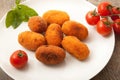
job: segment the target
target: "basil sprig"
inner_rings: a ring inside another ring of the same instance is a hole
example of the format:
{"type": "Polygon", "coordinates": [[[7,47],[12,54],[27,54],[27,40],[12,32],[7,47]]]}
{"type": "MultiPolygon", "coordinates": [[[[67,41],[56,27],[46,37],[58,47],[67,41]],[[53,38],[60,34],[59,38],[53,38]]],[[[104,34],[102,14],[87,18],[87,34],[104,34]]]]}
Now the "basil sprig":
{"type": "Polygon", "coordinates": [[[5,19],[6,28],[9,28],[11,25],[15,30],[22,22],[26,22],[30,19],[28,18],[32,16],[37,16],[38,14],[35,10],[31,8],[26,5],[20,4],[20,0],[16,0],[15,4],[16,2],[16,4],[15,8],[14,8],[7,13],[6,20],[5,19]]]}

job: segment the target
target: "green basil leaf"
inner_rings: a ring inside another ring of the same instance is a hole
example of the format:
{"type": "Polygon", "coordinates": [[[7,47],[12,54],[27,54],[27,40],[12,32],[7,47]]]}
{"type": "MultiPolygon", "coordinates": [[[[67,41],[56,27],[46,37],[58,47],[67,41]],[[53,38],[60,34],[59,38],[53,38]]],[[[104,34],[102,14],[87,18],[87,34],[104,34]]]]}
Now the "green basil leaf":
{"type": "Polygon", "coordinates": [[[20,3],[21,0],[15,0],[16,5],[20,3]]]}
{"type": "Polygon", "coordinates": [[[10,10],[7,14],[5,22],[7,28],[11,26],[14,20],[14,10],[10,10]]]}
{"type": "Polygon", "coordinates": [[[8,12],[6,18],[5,23],[7,28],[11,26],[15,29],[23,22],[27,22],[29,19],[29,17],[36,16],[38,15],[36,11],[33,9],[25,5],[18,4],[20,3],[20,0],[16,0],[16,5],[17,3],[16,7],[8,12]]]}
{"type": "Polygon", "coordinates": [[[18,13],[15,9],[14,16],[12,24],[12,26],[15,30],[22,22],[22,20],[19,15],[21,13],[18,13]]]}
{"type": "Polygon", "coordinates": [[[18,5],[17,7],[19,14],[20,12],[21,19],[25,22],[26,22],[30,19],[28,18],[32,16],[37,16],[38,15],[36,11],[33,9],[25,5],[18,5]]]}

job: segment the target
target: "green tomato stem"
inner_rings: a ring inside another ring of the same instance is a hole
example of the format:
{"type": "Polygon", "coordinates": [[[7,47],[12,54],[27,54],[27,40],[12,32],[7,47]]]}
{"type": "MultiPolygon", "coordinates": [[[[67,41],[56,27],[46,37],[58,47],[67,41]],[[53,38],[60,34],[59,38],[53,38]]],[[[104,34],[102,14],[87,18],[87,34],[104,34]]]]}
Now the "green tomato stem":
{"type": "Polygon", "coordinates": [[[23,57],[24,55],[21,50],[19,50],[18,57],[23,57]]]}

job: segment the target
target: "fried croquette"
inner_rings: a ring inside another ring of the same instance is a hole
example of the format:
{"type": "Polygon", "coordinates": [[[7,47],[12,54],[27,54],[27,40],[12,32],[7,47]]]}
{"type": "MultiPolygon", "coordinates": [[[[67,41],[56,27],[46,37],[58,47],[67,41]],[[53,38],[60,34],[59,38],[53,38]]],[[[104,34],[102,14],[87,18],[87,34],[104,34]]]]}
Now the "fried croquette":
{"type": "Polygon", "coordinates": [[[61,46],[61,42],[63,38],[63,33],[61,29],[60,25],[56,24],[57,23],[53,23],[49,25],[45,34],[45,37],[48,45],[49,44],[50,45],[61,46]]]}
{"type": "Polygon", "coordinates": [[[42,63],[51,65],[58,64],[64,61],[66,55],[64,49],[61,48],[57,46],[49,45],[44,45],[42,46],[41,46],[36,50],[35,55],[38,61],[42,62],[42,63]]]}
{"type": "Polygon", "coordinates": [[[64,22],[69,20],[69,16],[66,12],[58,10],[50,10],[48,11],[43,14],[43,18],[47,21],[48,24],[55,23],[56,23],[60,25],[62,25],[64,22]]]}
{"type": "Polygon", "coordinates": [[[68,36],[75,36],[79,39],[82,40],[86,39],[88,35],[88,31],[86,27],[82,24],[75,21],[67,21],[63,23],[62,28],[63,33],[68,36]]]}
{"type": "Polygon", "coordinates": [[[88,46],[84,43],[80,41],[77,37],[73,36],[67,36],[63,38],[62,45],[65,50],[69,52],[67,53],[69,53],[75,57],[79,60],[84,60],[88,57],[90,52],[88,46]]]}
{"type": "Polygon", "coordinates": [[[38,16],[35,16],[31,17],[28,21],[28,26],[30,29],[30,30],[35,32],[42,33],[46,31],[47,27],[47,23],[42,17],[38,16]]]}
{"type": "Polygon", "coordinates": [[[24,47],[29,50],[34,50],[32,51],[36,50],[39,46],[46,44],[46,41],[43,35],[35,32],[27,31],[23,31],[25,32],[21,32],[18,36],[18,42],[24,47]]]}

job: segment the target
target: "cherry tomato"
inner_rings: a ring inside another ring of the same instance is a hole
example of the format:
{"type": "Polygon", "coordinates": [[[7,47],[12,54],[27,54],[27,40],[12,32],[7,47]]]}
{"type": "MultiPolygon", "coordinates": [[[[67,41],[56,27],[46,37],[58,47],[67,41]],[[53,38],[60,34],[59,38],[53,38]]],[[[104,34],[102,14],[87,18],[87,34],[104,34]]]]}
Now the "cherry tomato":
{"type": "Polygon", "coordinates": [[[98,33],[102,35],[102,36],[106,36],[110,34],[112,31],[112,24],[106,19],[102,19],[97,23],[96,27],[98,28],[96,28],[98,33]]]}
{"type": "Polygon", "coordinates": [[[119,15],[113,15],[111,16],[110,16],[113,21],[117,20],[115,19],[120,19],[119,15]]]}
{"type": "Polygon", "coordinates": [[[13,53],[10,57],[10,63],[16,68],[21,68],[25,66],[27,64],[28,58],[27,54],[23,51],[21,50],[17,50],[14,52],[13,53]]]}
{"type": "Polygon", "coordinates": [[[113,24],[113,28],[116,34],[120,35],[120,19],[116,19],[118,20],[115,20],[113,24]]]}
{"type": "Polygon", "coordinates": [[[106,16],[111,15],[112,11],[112,5],[108,2],[101,2],[98,6],[98,13],[102,16],[106,16]]]}
{"type": "Polygon", "coordinates": [[[120,14],[120,7],[113,7],[112,9],[112,13],[115,14],[120,14]]]}
{"type": "Polygon", "coordinates": [[[88,24],[92,25],[96,25],[97,23],[100,19],[100,17],[96,11],[95,10],[93,11],[89,11],[86,15],[86,20],[88,24]]]}

